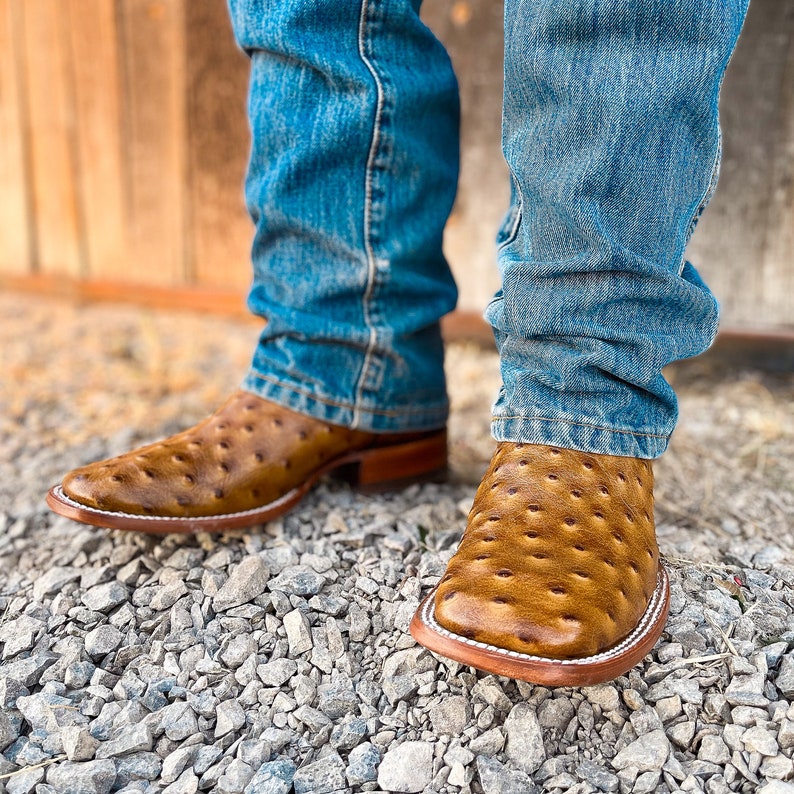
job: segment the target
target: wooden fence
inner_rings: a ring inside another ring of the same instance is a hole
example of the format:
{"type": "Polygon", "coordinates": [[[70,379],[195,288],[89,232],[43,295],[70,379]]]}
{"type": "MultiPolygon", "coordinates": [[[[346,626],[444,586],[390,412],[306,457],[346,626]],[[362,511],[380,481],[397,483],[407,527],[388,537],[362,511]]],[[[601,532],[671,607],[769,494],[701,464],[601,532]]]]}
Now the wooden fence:
{"type": "MultiPolygon", "coordinates": [[[[0,285],[202,306],[240,308],[249,277],[248,253],[252,232],[243,204],[242,182],[249,145],[245,109],[248,61],[234,46],[224,0],[0,0],[0,285]]],[[[725,158],[720,189],[692,242],[691,255],[723,303],[725,323],[732,328],[794,329],[794,4],[770,0],[755,0],[724,89],[725,158]]],[[[492,239],[507,200],[507,175],[499,152],[501,89],[501,4],[495,0],[425,0],[425,18],[449,48],[460,78],[464,116],[462,173],[459,196],[447,230],[446,249],[461,286],[461,307],[479,312],[498,285],[492,239]]]]}
{"type": "Polygon", "coordinates": [[[207,0],[0,0],[0,228],[0,269],[3,273],[71,281],[100,281],[179,288],[187,285],[241,291],[249,279],[247,257],[251,233],[243,203],[242,182],[248,146],[245,106],[248,61],[234,46],[224,3],[207,0]]]}

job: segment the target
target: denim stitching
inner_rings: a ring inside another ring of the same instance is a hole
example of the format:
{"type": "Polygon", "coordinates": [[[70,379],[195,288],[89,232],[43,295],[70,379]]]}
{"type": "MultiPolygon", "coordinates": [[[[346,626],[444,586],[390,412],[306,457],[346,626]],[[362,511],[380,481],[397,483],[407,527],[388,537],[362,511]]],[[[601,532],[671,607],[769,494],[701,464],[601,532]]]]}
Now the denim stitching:
{"type": "Polygon", "coordinates": [[[405,416],[423,415],[446,409],[447,403],[440,404],[435,408],[411,409],[399,410],[364,408],[356,404],[329,399],[276,378],[252,371],[249,376],[263,381],[329,406],[354,411],[360,411],[372,415],[396,417],[405,416]]]}
{"type": "Polygon", "coordinates": [[[367,52],[366,36],[370,5],[370,0],[363,0],[359,22],[358,39],[359,56],[374,80],[377,93],[376,108],[370,148],[368,154],[365,177],[365,193],[363,226],[364,244],[367,261],[367,284],[362,300],[362,307],[365,324],[369,330],[369,338],[355,394],[351,427],[356,428],[361,424],[361,405],[364,389],[377,341],[377,332],[370,313],[370,305],[374,291],[377,268],[372,236],[372,211],[375,162],[380,141],[381,124],[384,102],[384,90],[381,81],[367,52]]]}
{"type": "Polygon", "coordinates": [[[651,438],[667,439],[670,436],[666,434],[656,434],[610,428],[588,423],[576,422],[564,419],[554,419],[545,417],[531,416],[518,416],[514,415],[504,416],[499,416],[493,415],[491,418],[493,422],[509,420],[539,421],[564,424],[612,433],[651,438]]]}

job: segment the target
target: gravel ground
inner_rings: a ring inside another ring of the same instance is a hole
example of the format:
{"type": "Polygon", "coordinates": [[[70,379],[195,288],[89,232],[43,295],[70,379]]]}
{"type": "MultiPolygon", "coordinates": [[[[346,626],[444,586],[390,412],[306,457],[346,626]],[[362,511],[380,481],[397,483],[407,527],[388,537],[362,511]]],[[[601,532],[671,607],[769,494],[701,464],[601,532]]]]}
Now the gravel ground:
{"type": "Polygon", "coordinates": [[[0,793],[100,792],[249,793],[364,791],[511,794],[538,792],[792,792],[794,733],[794,543],[794,376],[719,370],[705,359],[670,372],[681,396],[683,418],[669,453],[656,465],[658,538],[672,570],[672,610],[667,632],[643,664],[610,684],[580,689],[549,689],[489,676],[436,657],[416,645],[405,630],[422,594],[437,581],[460,536],[476,483],[491,453],[487,411],[499,378],[495,354],[461,344],[450,347],[452,480],[388,495],[362,496],[333,481],[322,485],[291,515],[252,531],[160,539],[87,528],[47,513],[42,495],[69,468],[181,429],[215,408],[240,379],[257,332],[253,324],[111,306],[79,306],[23,296],[0,296],[0,715],[0,793]]]}

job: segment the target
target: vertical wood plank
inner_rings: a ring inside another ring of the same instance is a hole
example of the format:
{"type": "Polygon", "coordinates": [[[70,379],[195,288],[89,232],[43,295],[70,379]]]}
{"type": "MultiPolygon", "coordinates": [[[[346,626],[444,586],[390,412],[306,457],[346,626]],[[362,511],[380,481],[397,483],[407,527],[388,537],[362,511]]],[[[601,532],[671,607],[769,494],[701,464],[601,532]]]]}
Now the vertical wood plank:
{"type": "Polygon", "coordinates": [[[24,124],[21,92],[22,78],[20,71],[22,66],[16,31],[15,16],[12,0],[0,0],[0,272],[19,275],[29,272],[31,266],[30,233],[28,211],[28,191],[23,134],[24,124]]]}
{"type": "Polygon", "coordinates": [[[189,194],[189,224],[195,282],[203,286],[244,289],[251,281],[250,250],[253,228],[245,207],[243,183],[249,148],[246,102],[249,61],[235,45],[225,0],[205,0],[187,4],[186,26],[188,61],[187,66],[189,194]]]}
{"type": "Polygon", "coordinates": [[[79,199],[84,220],[85,248],[87,261],[86,278],[128,278],[130,262],[124,195],[125,180],[119,67],[118,34],[113,0],[67,0],[66,5],[75,88],[79,199]]]}
{"type": "Polygon", "coordinates": [[[124,112],[128,169],[126,178],[128,197],[131,253],[134,265],[124,280],[155,285],[178,285],[185,282],[187,275],[185,248],[185,191],[186,171],[185,148],[185,73],[184,0],[124,0],[117,5],[121,16],[124,81],[124,112]]]}
{"type": "Polygon", "coordinates": [[[790,12],[788,46],[783,59],[784,69],[779,88],[780,92],[778,104],[777,144],[773,159],[773,173],[771,186],[766,245],[762,266],[762,296],[763,314],[768,324],[768,317],[776,318],[779,324],[794,328],[794,13],[790,12]]]}
{"type": "Polygon", "coordinates": [[[792,95],[792,48],[794,44],[794,7],[771,0],[759,0],[750,5],[745,25],[725,80],[720,104],[724,139],[724,154],[718,190],[697,228],[687,253],[721,302],[723,326],[733,328],[792,327],[792,281],[794,277],[794,241],[791,236],[791,190],[785,186],[794,169],[794,99],[792,95]]]}
{"type": "Polygon", "coordinates": [[[80,243],[80,223],[77,204],[74,141],[74,110],[71,99],[69,54],[65,45],[68,38],[63,4],[58,0],[25,0],[16,6],[22,13],[23,43],[25,55],[25,81],[27,92],[29,127],[27,131],[32,167],[31,181],[33,218],[36,241],[36,264],[39,272],[77,277],[82,275],[83,260],[80,243]]]}
{"type": "Polygon", "coordinates": [[[444,250],[459,286],[458,308],[480,312],[499,286],[499,275],[495,263],[495,234],[509,205],[509,185],[508,170],[501,153],[501,128],[503,40],[503,3],[493,0],[424,0],[421,16],[448,49],[460,86],[462,120],[461,131],[461,166],[457,198],[444,233],[444,250]]]}

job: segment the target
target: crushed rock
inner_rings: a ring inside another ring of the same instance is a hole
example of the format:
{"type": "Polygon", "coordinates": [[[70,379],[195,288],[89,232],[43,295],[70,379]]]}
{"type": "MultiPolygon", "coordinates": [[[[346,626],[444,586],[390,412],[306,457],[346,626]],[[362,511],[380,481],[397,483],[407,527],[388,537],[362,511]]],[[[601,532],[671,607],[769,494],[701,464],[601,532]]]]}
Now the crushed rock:
{"type": "Polygon", "coordinates": [[[666,633],[644,662],[612,683],[579,689],[549,689],[482,674],[424,651],[404,632],[418,601],[437,581],[463,530],[474,487],[491,454],[487,411],[499,381],[496,355],[467,344],[449,349],[452,480],[380,495],[361,495],[334,481],[325,482],[290,514],[259,528],[213,536],[158,538],[84,527],[48,513],[42,495],[68,469],[184,428],[201,418],[238,382],[256,336],[255,326],[225,320],[106,306],[76,306],[38,298],[2,295],[0,339],[0,713],[0,792],[288,794],[292,791],[425,791],[437,794],[645,792],[794,792],[794,524],[794,376],[720,371],[699,363],[671,371],[682,401],[682,420],[669,451],[656,465],[659,538],[671,571],[672,605],[666,633]]]}

